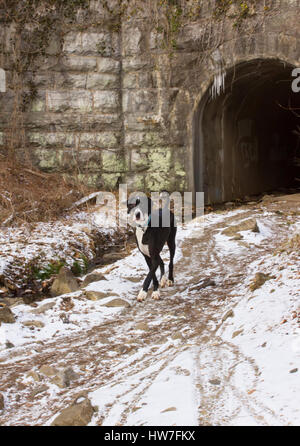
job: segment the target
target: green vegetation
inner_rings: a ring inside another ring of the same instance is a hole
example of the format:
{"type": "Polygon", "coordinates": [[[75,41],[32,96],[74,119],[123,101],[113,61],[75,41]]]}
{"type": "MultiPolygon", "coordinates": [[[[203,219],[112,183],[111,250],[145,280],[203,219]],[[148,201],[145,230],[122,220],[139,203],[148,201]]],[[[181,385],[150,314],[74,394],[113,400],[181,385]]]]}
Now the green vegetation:
{"type": "Polygon", "coordinates": [[[47,265],[41,268],[34,266],[32,267],[32,271],[34,279],[39,280],[46,280],[50,278],[52,276],[58,274],[60,269],[65,265],[65,261],[63,260],[59,260],[50,263],[47,265]]]}
{"type": "Polygon", "coordinates": [[[88,269],[88,261],[87,257],[82,254],[81,254],[79,259],[74,260],[73,265],[71,269],[73,273],[75,276],[79,276],[87,273],[88,269]]]}

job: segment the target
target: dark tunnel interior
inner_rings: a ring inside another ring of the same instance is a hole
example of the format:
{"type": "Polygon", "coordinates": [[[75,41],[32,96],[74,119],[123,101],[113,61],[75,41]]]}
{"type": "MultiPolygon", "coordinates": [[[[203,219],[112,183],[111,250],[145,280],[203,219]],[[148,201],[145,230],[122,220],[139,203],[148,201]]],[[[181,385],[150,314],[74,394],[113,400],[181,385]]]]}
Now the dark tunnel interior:
{"type": "Polygon", "coordinates": [[[217,203],[278,189],[299,186],[296,179],[299,174],[293,160],[299,153],[299,139],[295,132],[300,124],[300,93],[292,92],[292,71],[294,67],[278,60],[253,60],[236,66],[231,71],[226,73],[224,91],[213,100],[209,90],[200,103],[194,119],[194,174],[196,191],[205,191],[205,203],[217,203]]]}

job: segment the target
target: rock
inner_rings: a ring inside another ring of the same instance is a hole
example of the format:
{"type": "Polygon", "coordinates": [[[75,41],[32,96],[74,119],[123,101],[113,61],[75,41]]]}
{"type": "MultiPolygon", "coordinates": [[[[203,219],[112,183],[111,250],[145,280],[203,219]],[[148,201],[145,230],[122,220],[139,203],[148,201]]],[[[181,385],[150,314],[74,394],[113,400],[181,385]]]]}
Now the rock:
{"type": "Polygon", "coordinates": [[[60,296],[60,295],[69,293],[77,291],[79,288],[77,281],[71,271],[66,267],[62,267],[57,277],[54,281],[51,287],[50,291],[52,296],[60,296]]]}
{"type": "Polygon", "coordinates": [[[141,330],[145,331],[149,329],[149,327],[146,323],[140,322],[142,323],[138,323],[135,328],[137,330],[141,330]]]}
{"type": "Polygon", "coordinates": [[[194,286],[189,289],[189,291],[200,290],[210,286],[216,286],[216,285],[215,281],[209,278],[204,278],[199,284],[194,286]]]}
{"type": "Polygon", "coordinates": [[[98,70],[99,72],[114,73],[118,73],[120,68],[120,63],[119,61],[115,61],[114,59],[106,57],[101,57],[103,58],[98,57],[97,60],[98,66],[98,70]]]}
{"type": "Polygon", "coordinates": [[[8,349],[13,348],[16,346],[8,340],[7,340],[5,344],[5,347],[8,349]]]}
{"type": "Polygon", "coordinates": [[[92,291],[85,291],[85,293],[84,293],[87,299],[94,301],[112,296],[117,296],[116,294],[109,292],[94,291],[90,290],[92,291]]]}
{"type": "Polygon", "coordinates": [[[57,375],[56,375],[51,379],[51,383],[52,383],[61,388],[62,388],[66,387],[64,381],[63,377],[59,374],[57,375]]]}
{"type": "Polygon", "coordinates": [[[181,333],[179,332],[176,333],[171,336],[172,341],[173,340],[182,340],[184,339],[181,333]]]}
{"type": "Polygon", "coordinates": [[[42,328],[44,327],[44,323],[40,321],[30,320],[31,321],[26,321],[21,324],[26,327],[31,327],[42,328]]]}
{"type": "Polygon", "coordinates": [[[35,381],[38,382],[40,382],[40,377],[37,372],[33,371],[29,371],[31,372],[28,372],[26,376],[29,378],[31,378],[35,381]]]}
{"type": "Polygon", "coordinates": [[[103,306],[110,307],[130,307],[130,305],[127,301],[120,298],[118,298],[107,302],[108,303],[103,304],[103,306]]]}
{"type": "Polygon", "coordinates": [[[101,261],[102,264],[108,264],[113,263],[125,257],[127,254],[126,252],[120,253],[122,252],[110,252],[112,253],[107,253],[102,256],[101,261]]]}
{"type": "Polygon", "coordinates": [[[5,405],[4,404],[4,398],[2,394],[0,392],[0,410],[4,410],[5,405]]]}
{"type": "Polygon", "coordinates": [[[80,375],[75,372],[71,367],[67,367],[69,368],[65,369],[63,373],[64,381],[67,387],[69,386],[72,381],[77,381],[75,380],[79,379],[80,375]]]}
{"type": "Polygon", "coordinates": [[[127,281],[134,282],[132,283],[137,283],[141,282],[141,277],[137,276],[139,277],[133,276],[123,276],[123,279],[127,281]]]}
{"type": "Polygon", "coordinates": [[[232,335],[232,339],[233,339],[243,333],[244,331],[245,330],[242,329],[234,331],[232,335]]]}
{"type": "Polygon", "coordinates": [[[221,383],[220,379],[216,378],[212,378],[214,379],[210,379],[209,382],[210,384],[215,385],[220,385],[221,383]]]}
{"type": "MultiPolygon", "coordinates": [[[[94,100],[94,106],[96,111],[100,110],[104,113],[107,112],[107,113],[116,111],[118,108],[119,104],[119,100],[118,93],[117,91],[107,90],[108,91],[102,90],[96,90],[93,96],[94,100]]],[[[92,103],[91,106],[92,108],[92,103]]]]}
{"type": "Polygon", "coordinates": [[[226,312],[224,314],[221,319],[222,322],[225,322],[228,318],[233,317],[234,317],[234,313],[232,309],[231,309],[226,312]]]}
{"type": "Polygon", "coordinates": [[[14,315],[10,309],[11,308],[6,307],[2,307],[1,309],[0,307],[0,325],[1,323],[1,322],[6,323],[13,323],[15,322],[15,318],[14,315]]]}
{"type": "Polygon", "coordinates": [[[246,220],[244,220],[235,225],[229,226],[221,232],[223,234],[231,237],[235,236],[238,232],[242,231],[246,231],[250,230],[255,232],[258,227],[257,224],[256,220],[252,218],[246,220]]]}
{"type": "Polygon", "coordinates": [[[4,283],[6,287],[7,288],[12,291],[16,291],[17,290],[17,286],[10,280],[6,278],[5,280],[4,278],[4,283]]]}
{"type": "Polygon", "coordinates": [[[231,240],[235,241],[242,240],[244,238],[242,234],[239,234],[235,236],[230,239],[231,240]]]}
{"type": "Polygon", "coordinates": [[[165,337],[162,337],[156,340],[156,344],[160,345],[165,344],[168,342],[168,337],[164,336],[165,337]]]}
{"type": "Polygon", "coordinates": [[[6,297],[4,300],[6,305],[12,308],[18,305],[23,304],[24,304],[24,302],[23,298],[12,298],[6,297]]]}
{"type": "Polygon", "coordinates": [[[291,370],[290,369],[289,373],[294,373],[298,372],[298,368],[295,368],[291,370]]]}
{"type": "Polygon", "coordinates": [[[83,402],[86,398],[87,400],[88,390],[83,390],[78,393],[79,394],[74,395],[74,400],[73,398],[72,405],[74,405],[83,402]]]}
{"type": "Polygon", "coordinates": [[[99,336],[98,338],[98,342],[103,344],[107,344],[111,342],[110,341],[108,337],[103,336],[99,336]]]}
{"type": "Polygon", "coordinates": [[[261,201],[265,202],[269,202],[273,200],[271,199],[274,199],[274,195],[269,195],[267,194],[263,196],[261,200],[261,201]]]}
{"type": "Polygon", "coordinates": [[[128,353],[131,349],[132,348],[125,345],[119,345],[121,346],[117,346],[115,349],[119,354],[123,354],[128,353]]]}
{"type": "Polygon", "coordinates": [[[178,409],[175,407],[170,407],[166,409],[161,411],[161,413],[172,412],[170,411],[175,411],[178,409]]]}
{"type": "Polygon", "coordinates": [[[90,401],[86,398],[82,402],[74,404],[63,410],[54,420],[51,425],[54,426],[85,426],[91,421],[94,411],[90,401]]]}
{"type": "Polygon", "coordinates": [[[70,367],[69,367],[63,371],[56,374],[51,380],[51,382],[57,385],[58,387],[62,388],[69,387],[71,382],[77,380],[80,376],[70,367]]]}
{"type": "Polygon", "coordinates": [[[56,302],[50,302],[46,303],[33,310],[32,311],[33,314],[38,315],[44,313],[48,310],[54,307],[56,302]]]}
{"type": "Polygon", "coordinates": [[[275,277],[264,273],[259,272],[257,273],[256,273],[255,277],[249,287],[250,291],[254,291],[259,288],[267,281],[274,278],[275,277]]]}
{"type": "Polygon", "coordinates": [[[104,273],[99,273],[93,272],[95,273],[91,273],[86,276],[81,285],[82,288],[84,288],[90,284],[90,283],[97,282],[103,280],[107,280],[103,274],[104,273]]]}
{"type": "Polygon", "coordinates": [[[235,203],[233,202],[226,202],[224,206],[226,207],[224,208],[231,208],[235,206],[235,203]]]}
{"type": "Polygon", "coordinates": [[[64,313],[61,313],[59,316],[59,317],[62,321],[64,324],[68,324],[70,323],[70,319],[68,314],[64,313]]]}
{"type": "Polygon", "coordinates": [[[23,298],[18,298],[20,299],[15,299],[15,302],[9,306],[12,308],[14,308],[18,306],[19,305],[23,305],[25,303],[23,298]]]}
{"type": "Polygon", "coordinates": [[[71,296],[66,296],[62,298],[61,303],[59,309],[63,311],[69,312],[70,311],[74,308],[74,304],[71,296]]]}
{"type": "Polygon", "coordinates": [[[131,32],[124,33],[123,50],[123,54],[127,56],[131,55],[140,54],[141,54],[142,50],[141,51],[142,34],[139,28],[135,27],[131,29],[131,32]]]}
{"type": "Polygon", "coordinates": [[[53,376],[57,374],[57,370],[53,367],[48,365],[43,365],[39,370],[39,372],[48,377],[49,377],[53,376]]]}
{"type": "Polygon", "coordinates": [[[48,390],[48,389],[47,385],[43,385],[39,386],[32,390],[32,392],[30,392],[29,396],[30,398],[34,398],[35,396],[48,390]]]}

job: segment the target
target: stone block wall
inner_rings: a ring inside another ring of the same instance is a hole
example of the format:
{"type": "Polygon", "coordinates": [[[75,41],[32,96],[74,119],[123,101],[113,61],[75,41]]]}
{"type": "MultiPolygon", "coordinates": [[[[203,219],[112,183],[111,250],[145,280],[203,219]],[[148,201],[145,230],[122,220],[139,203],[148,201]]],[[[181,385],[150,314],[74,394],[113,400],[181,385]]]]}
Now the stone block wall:
{"type": "MultiPolygon", "coordinates": [[[[26,149],[36,167],[48,172],[58,171],[65,175],[75,176],[85,183],[96,188],[115,189],[119,183],[127,183],[130,189],[150,191],[164,189],[181,191],[194,188],[194,152],[193,120],[198,104],[211,85],[219,68],[218,61],[221,57],[224,70],[246,60],[258,58],[277,58],[297,64],[300,52],[299,37],[299,25],[296,19],[299,6],[299,1],[274,0],[275,8],[283,8],[281,15],[266,17],[265,21],[250,38],[244,35],[242,30],[234,30],[231,23],[222,30],[223,36],[215,57],[213,52],[205,58],[200,57],[203,46],[204,21],[191,21],[181,29],[176,38],[176,46],[171,55],[160,44],[161,35],[141,16],[125,21],[119,27],[112,24],[100,0],[92,0],[90,6],[90,14],[88,22],[79,16],[75,24],[69,25],[58,34],[54,32],[45,55],[37,60],[33,69],[26,74],[25,85],[28,80],[34,84],[37,93],[24,114],[26,149]]],[[[0,66],[7,71],[7,93],[0,93],[0,144],[5,145],[13,109],[13,93],[10,88],[11,74],[11,41],[14,37],[12,29],[0,23],[0,66]]]]}
{"type": "MultiPolygon", "coordinates": [[[[141,18],[124,23],[118,28],[111,25],[107,12],[101,6],[102,1],[92,1],[90,6],[91,18],[87,24],[79,20],[72,26],[68,25],[61,39],[54,32],[45,56],[39,58],[32,70],[25,74],[24,85],[30,80],[37,92],[24,114],[26,156],[30,158],[35,166],[46,172],[61,172],[66,175],[75,176],[88,185],[98,188],[115,189],[119,183],[126,182],[131,189],[156,190],[163,188],[185,188],[184,147],[176,145],[169,139],[166,115],[170,93],[161,74],[159,65],[166,63],[162,56],[157,54],[153,36],[146,28],[146,21],[141,18]]],[[[8,82],[6,94],[0,94],[0,143],[6,145],[6,138],[13,110],[13,92],[10,87],[12,58],[11,40],[14,36],[13,30],[0,24],[3,45],[0,49],[0,65],[6,69],[8,82]]]]}
{"type": "Polygon", "coordinates": [[[121,115],[120,66],[120,39],[118,33],[97,29],[89,30],[71,30],[65,34],[62,46],[57,56],[57,65],[43,74],[39,74],[33,79],[42,82],[39,91],[43,98],[32,106],[36,108],[28,116],[28,120],[32,122],[32,127],[28,133],[28,141],[33,147],[34,161],[39,168],[50,171],[59,169],[72,175],[76,174],[84,183],[96,187],[114,188],[119,178],[125,171],[124,158],[121,153],[122,125],[121,115]],[[42,128],[40,122],[36,123],[35,118],[42,119],[42,128]]]}

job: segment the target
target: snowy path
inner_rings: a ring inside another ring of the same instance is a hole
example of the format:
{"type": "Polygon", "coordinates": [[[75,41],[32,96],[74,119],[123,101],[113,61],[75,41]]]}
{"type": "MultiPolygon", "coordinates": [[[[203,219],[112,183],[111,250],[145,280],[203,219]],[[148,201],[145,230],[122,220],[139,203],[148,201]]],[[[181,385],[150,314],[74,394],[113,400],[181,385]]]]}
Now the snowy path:
{"type": "MultiPolygon", "coordinates": [[[[300,366],[300,350],[291,349],[291,339],[299,328],[295,319],[280,326],[281,320],[299,301],[299,257],[291,253],[290,265],[271,254],[289,234],[288,229],[297,222],[296,208],[300,202],[286,205],[287,212],[294,211],[288,226],[277,211],[285,206],[282,202],[263,207],[245,207],[235,211],[211,214],[206,217],[204,232],[194,224],[179,232],[175,282],[175,286],[162,290],[162,299],[157,302],[150,298],[140,305],[135,300],[146,270],[141,255],[136,251],[116,264],[106,276],[107,280],[91,284],[88,289],[103,290],[129,300],[130,308],[109,310],[102,306],[105,300],[85,303],[75,295],[71,298],[82,310],[82,316],[76,316],[71,327],[64,327],[58,324],[57,307],[48,311],[48,326],[52,321],[57,331],[54,338],[50,329],[43,335],[43,329],[32,339],[0,354],[0,390],[5,395],[6,409],[0,418],[0,425],[46,425],[81,392],[86,392],[97,409],[90,425],[233,425],[237,424],[270,425],[300,424],[296,394],[300,392],[299,373],[289,373],[290,369],[300,366]],[[38,371],[44,363],[58,368],[70,366],[80,375],[79,379],[66,388],[59,388],[44,377],[38,383],[25,377],[29,371],[38,371]],[[257,218],[260,234],[245,230],[243,240],[232,240],[221,233],[224,228],[250,218],[257,218]],[[264,261],[267,273],[271,270],[275,276],[254,293],[249,291],[249,284],[256,272],[261,270],[264,261]],[[271,328],[264,319],[268,304],[259,308],[259,297],[266,299],[272,296],[273,302],[270,312],[274,311],[275,322],[271,328]],[[281,364],[277,379],[270,386],[268,366],[268,354],[276,377],[276,356],[282,354],[280,347],[287,354],[277,359],[281,364]],[[269,332],[270,341],[264,350],[261,345],[269,332]],[[281,383],[283,367],[286,372],[286,384],[281,383]],[[98,321],[89,314],[94,310],[99,317],[98,321]],[[33,391],[42,385],[45,389],[37,394],[33,391]],[[255,303],[250,310],[247,306],[253,297],[255,303]],[[260,331],[260,338],[255,338],[255,330],[260,331]],[[252,321],[248,317],[248,313],[254,314],[252,321]],[[274,344],[275,354],[269,345],[274,344]]],[[[20,320],[23,308],[16,306],[20,320]]]]}

